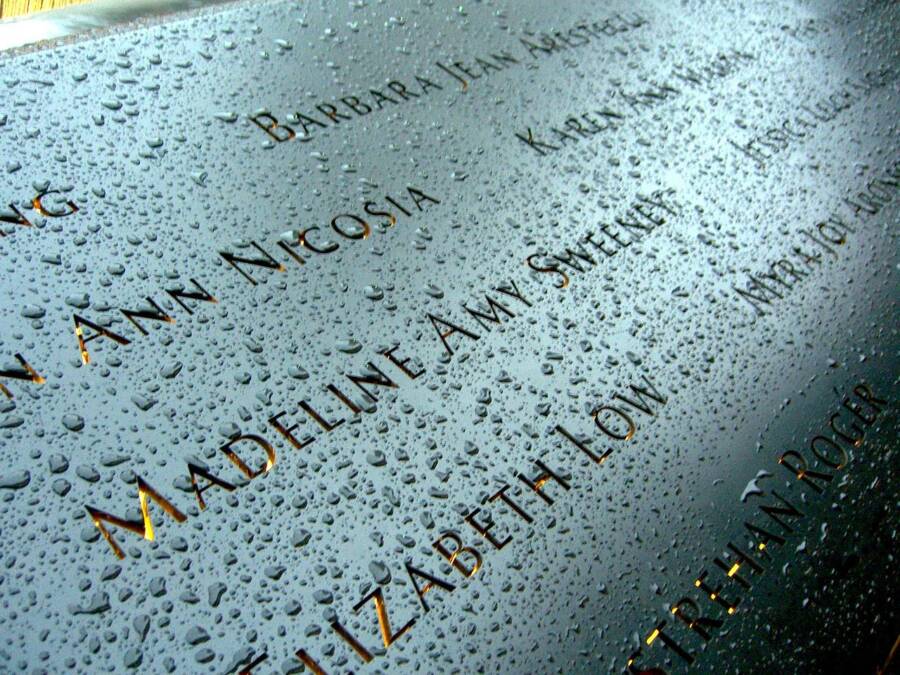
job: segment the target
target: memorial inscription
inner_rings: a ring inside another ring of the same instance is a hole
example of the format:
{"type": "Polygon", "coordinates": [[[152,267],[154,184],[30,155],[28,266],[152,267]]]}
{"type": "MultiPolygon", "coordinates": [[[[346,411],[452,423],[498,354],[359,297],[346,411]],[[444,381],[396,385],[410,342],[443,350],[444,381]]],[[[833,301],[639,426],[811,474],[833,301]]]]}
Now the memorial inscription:
{"type": "Polygon", "coordinates": [[[614,3],[598,11],[578,2],[314,4],[252,0],[0,57],[1,240],[4,294],[0,335],[0,670],[12,672],[512,672],[516,673],[873,672],[888,660],[897,630],[896,532],[898,189],[896,3],[826,4],[614,3]]]}

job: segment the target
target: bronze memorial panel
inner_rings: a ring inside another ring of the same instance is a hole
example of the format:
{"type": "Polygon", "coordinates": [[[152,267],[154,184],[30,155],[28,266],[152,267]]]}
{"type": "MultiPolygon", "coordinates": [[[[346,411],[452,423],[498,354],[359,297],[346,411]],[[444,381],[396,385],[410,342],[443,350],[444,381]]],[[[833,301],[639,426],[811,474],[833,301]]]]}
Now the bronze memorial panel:
{"type": "Polygon", "coordinates": [[[892,2],[431,2],[275,2],[226,3],[0,52],[0,243],[3,289],[0,340],[0,672],[291,673],[874,673],[888,665],[898,631],[897,517],[898,284],[900,4],[892,2]]]}

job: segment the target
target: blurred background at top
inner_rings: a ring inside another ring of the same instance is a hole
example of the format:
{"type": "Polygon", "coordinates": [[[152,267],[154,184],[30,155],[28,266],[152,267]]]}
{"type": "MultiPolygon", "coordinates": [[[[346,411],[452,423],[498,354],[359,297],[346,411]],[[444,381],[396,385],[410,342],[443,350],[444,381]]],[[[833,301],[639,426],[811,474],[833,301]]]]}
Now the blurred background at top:
{"type": "Polygon", "coordinates": [[[0,0],[0,18],[6,18],[20,16],[47,10],[60,8],[76,4],[81,4],[90,0],[0,0]]]}

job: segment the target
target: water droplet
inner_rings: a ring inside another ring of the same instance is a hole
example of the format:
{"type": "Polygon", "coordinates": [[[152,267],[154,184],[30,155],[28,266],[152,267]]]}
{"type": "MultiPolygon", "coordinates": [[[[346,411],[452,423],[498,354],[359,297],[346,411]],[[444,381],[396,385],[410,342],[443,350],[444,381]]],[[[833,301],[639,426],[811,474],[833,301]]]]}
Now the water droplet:
{"type": "Polygon", "coordinates": [[[76,432],[80,431],[84,428],[85,422],[84,418],[78,415],[72,414],[67,414],[62,417],[62,422],[66,429],[70,431],[76,432]]]}
{"type": "Polygon", "coordinates": [[[371,300],[381,300],[384,296],[384,292],[380,287],[372,285],[366,285],[364,290],[365,297],[371,300]]]}

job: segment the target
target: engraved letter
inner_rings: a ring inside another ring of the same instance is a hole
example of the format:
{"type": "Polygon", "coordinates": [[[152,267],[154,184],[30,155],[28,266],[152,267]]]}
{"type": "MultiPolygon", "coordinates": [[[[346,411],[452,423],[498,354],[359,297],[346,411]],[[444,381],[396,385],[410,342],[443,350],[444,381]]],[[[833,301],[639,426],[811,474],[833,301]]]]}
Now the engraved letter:
{"type": "Polygon", "coordinates": [[[92,519],[94,524],[100,531],[118,558],[124,560],[125,554],[106,527],[103,522],[125,529],[138,535],[149,541],[153,541],[155,537],[152,522],[149,513],[148,498],[152,499],[162,508],[165,513],[181,524],[188,518],[142,479],[138,475],[137,484],[142,518],[138,520],[127,520],[89,506],[85,507],[92,519]]]}

